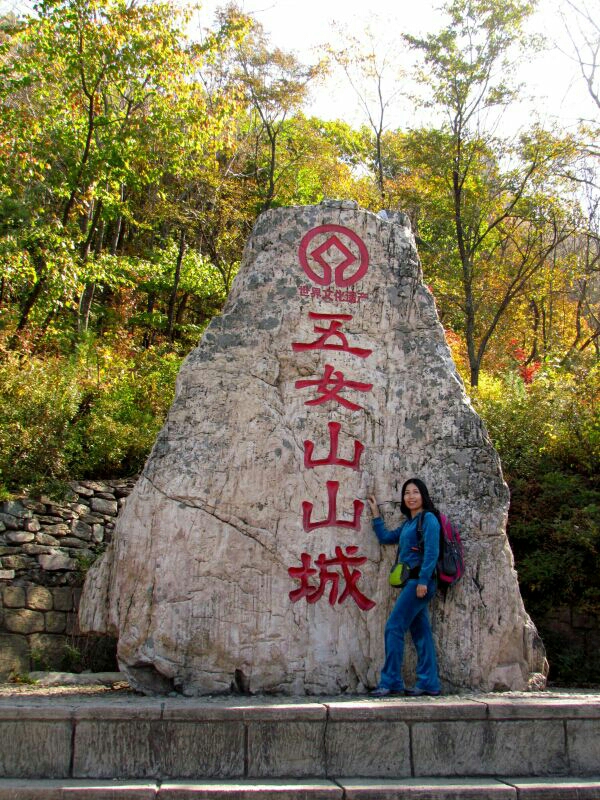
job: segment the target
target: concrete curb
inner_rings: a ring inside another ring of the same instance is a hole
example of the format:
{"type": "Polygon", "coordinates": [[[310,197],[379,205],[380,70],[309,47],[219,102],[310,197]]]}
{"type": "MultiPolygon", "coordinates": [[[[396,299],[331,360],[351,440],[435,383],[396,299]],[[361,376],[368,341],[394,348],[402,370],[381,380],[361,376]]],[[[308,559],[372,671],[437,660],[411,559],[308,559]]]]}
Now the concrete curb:
{"type": "Polygon", "coordinates": [[[341,698],[300,700],[247,697],[192,698],[126,695],[0,697],[0,778],[28,779],[163,780],[267,780],[289,778],[308,780],[349,779],[502,778],[507,775],[580,777],[600,775],[600,694],[555,695],[546,693],[534,696],[475,695],[466,697],[365,699],[341,698]]]}

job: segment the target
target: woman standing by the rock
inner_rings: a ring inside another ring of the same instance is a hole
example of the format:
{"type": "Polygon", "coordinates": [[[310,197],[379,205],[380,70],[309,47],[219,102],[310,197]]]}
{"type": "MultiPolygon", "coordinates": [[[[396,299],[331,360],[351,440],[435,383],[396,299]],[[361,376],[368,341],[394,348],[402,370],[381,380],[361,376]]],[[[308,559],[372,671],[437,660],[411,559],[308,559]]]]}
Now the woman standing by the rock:
{"type": "Polygon", "coordinates": [[[435,571],[439,550],[440,525],[426,485],[420,479],[412,478],[403,483],[401,498],[401,511],[407,518],[403,525],[391,532],[386,528],[380,516],[377,501],[374,495],[367,497],[373,518],[373,528],[381,544],[399,543],[399,562],[408,565],[410,572],[409,580],[403,587],[387,622],[385,630],[385,662],[381,672],[378,688],[371,692],[371,696],[382,697],[402,693],[412,696],[430,695],[435,697],[441,693],[434,645],[428,611],[428,606],[435,593],[436,587],[435,571]],[[402,673],[405,634],[410,631],[417,653],[416,685],[413,689],[404,688],[402,673]],[[421,514],[422,541],[419,541],[418,528],[421,514]]]}

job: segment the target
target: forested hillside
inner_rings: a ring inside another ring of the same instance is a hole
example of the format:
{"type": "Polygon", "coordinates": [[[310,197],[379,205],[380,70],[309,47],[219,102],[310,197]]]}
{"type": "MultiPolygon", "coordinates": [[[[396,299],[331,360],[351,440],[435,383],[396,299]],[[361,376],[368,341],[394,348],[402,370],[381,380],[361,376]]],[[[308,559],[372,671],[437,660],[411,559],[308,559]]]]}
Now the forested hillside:
{"type": "Polygon", "coordinates": [[[411,101],[428,109],[435,124],[417,124],[418,113],[398,130],[387,126],[387,115],[395,97],[384,94],[385,63],[378,58],[376,42],[364,40],[308,66],[270,41],[258,23],[231,6],[221,12],[212,30],[200,33],[190,24],[191,12],[178,3],[123,0],[42,0],[30,16],[8,15],[0,24],[0,496],[27,490],[59,493],[66,478],[130,476],[141,468],[171,400],[179,364],[225,301],[257,214],[274,206],[317,203],[331,197],[357,200],[367,210],[401,209],[411,216],[424,271],[465,384],[500,453],[512,496],[509,531],[526,603],[547,641],[556,678],[600,682],[598,623],[600,616],[600,420],[600,216],[598,184],[600,85],[596,74],[600,27],[581,7],[568,3],[573,24],[573,47],[598,115],[575,131],[526,126],[516,132],[502,120],[519,92],[513,65],[536,44],[524,32],[533,5],[523,0],[448,0],[437,32],[421,39],[398,35],[399,45],[413,52],[422,97],[411,101]],[[310,89],[334,68],[346,74],[366,115],[362,128],[310,116],[310,89]],[[557,636],[551,616],[577,614],[593,633],[574,643],[557,636]]]}

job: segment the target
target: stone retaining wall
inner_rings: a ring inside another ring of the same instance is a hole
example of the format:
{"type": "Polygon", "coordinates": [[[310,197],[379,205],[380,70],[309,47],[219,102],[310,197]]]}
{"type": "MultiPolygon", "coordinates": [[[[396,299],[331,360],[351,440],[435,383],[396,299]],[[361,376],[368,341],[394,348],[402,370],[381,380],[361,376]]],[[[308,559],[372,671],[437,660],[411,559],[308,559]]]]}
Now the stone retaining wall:
{"type": "MultiPolygon", "coordinates": [[[[82,639],[79,635],[77,613],[83,579],[87,568],[111,540],[117,514],[135,483],[135,478],[121,480],[72,482],[66,499],[61,504],[44,496],[37,500],[24,497],[0,503],[0,680],[15,675],[22,675],[33,669],[67,669],[76,667],[75,662],[81,654],[82,639]]],[[[90,647],[91,640],[86,637],[86,647],[90,647]]]]}

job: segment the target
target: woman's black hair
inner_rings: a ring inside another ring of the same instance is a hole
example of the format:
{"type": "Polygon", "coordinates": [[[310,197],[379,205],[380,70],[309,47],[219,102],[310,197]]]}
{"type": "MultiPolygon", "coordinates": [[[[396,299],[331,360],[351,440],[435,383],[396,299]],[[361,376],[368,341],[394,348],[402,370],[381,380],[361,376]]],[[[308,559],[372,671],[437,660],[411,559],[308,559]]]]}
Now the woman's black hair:
{"type": "Polygon", "coordinates": [[[438,513],[430,497],[428,489],[425,483],[420,478],[410,478],[402,485],[401,496],[401,503],[400,507],[403,514],[410,519],[411,513],[404,501],[404,495],[407,485],[414,484],[418,489],[421,495],[423,502],[423,510],[432,512],[437,516],[438,513]]]}

